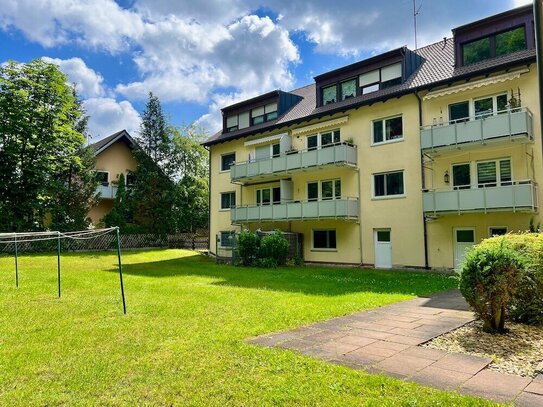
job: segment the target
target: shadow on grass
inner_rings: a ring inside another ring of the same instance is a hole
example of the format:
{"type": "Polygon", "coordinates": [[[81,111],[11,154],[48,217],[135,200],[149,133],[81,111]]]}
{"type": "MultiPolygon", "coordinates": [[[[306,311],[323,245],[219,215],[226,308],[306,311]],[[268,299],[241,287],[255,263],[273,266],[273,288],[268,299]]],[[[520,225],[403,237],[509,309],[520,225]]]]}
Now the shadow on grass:
{"type": "MultiPolygon", "coordinates": [[[[217,264],[213,260],[202,255],[194,255],[167,260],[123,265],[123,272],[128,275],[152,277],[157,278],[168,278],[178,276],[200,276],[218,279],[210,284],[243,288],[260,289],[325,296],[336,296],[360,292],[367,292],[387,294],[403,294],[421,296],[453,288],[456,284],[450,277],[433,273],[375,270],[370,269],[310,266],[300,267],[285,267],[274,269],[265,269],[217,264]]],[[[111,269],[113,273],[118,269],[111,269]]]]}

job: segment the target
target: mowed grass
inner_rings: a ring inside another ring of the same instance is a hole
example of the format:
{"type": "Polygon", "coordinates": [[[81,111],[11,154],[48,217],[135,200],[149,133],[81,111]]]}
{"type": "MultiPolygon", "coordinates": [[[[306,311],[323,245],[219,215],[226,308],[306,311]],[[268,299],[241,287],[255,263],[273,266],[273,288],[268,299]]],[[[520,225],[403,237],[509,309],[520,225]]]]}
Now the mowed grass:
{"type": "Polygon", "coordinates": [[[13,258],[0,257],[0,406],[57,405],[316,405],[481,405],[483,401],[330,364],[286,350],[265,348],[245,343],[247,338],[270,332],[297,327],[328,318],[408,299],[453,287],[456,282],[449,277],[432,274],[338,268],[311,267],[268,270],[218,265],[204,256],[185,250],[149,250],[123,253],[128,314],[122,314],[115,252],[62,254],[63,296],[56,298],[56,257],[52,255],[33,255],[20,257],[20,288],[15,288],[13,258]]]}

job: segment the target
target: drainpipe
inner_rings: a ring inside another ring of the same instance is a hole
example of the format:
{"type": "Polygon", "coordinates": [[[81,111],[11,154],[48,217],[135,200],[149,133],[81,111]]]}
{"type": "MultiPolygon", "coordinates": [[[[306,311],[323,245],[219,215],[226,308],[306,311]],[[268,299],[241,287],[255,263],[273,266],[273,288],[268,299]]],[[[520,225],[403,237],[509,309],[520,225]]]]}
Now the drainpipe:
{"type": "MultiPolygon", "coordinates": [[[[423,210],[422,220],[423,224],[423,235],[424,257],[424,265],[425,269],[429,269],[428,250],[428,242],[427,225],[426,221],[423,210]]],[[[417,90],[416,90],[415,95],[417,98],[418,103],[419,123],[419,129],[423,126],[422,105],[422,101],[417,90]]],[[[422,188],[425,189],[425,182],[424,159],[422,154],[420,155],[421,165],[421,174],[422,188]]],[[[420,139],[420,130],[419,131],[419,141],[420,139]]]]}
{"type": "MultiPolygon", "coordinates": [[[[208,237],[209,235],[208,242],[208,247],[210,254],[214,254],[211,250],[212,241],[211,230],[211,164],[212,166],[210,150],[211,149],[206,146],[204,146],[208,153],[208,237]]],[[[217,252],[217,248],[215,246],[215,252],[217,252]]]]}
{"type": "MultiPolygon", "coordinates": [[[[360,257],[360,261],[361,267],[364,263],[363,262],[363,252],[362,243],[363,239],[362,220],[362,206],[361,185],[360,168],[357,168],[358,182],[358,190],[359,220],[359,239],[360,257]]],[[[357,150],[357,155],[358,153],[358,148],[357,150]]]]}
{"type": "Polygon", "coordinates": [[[541,132],[542,125],[541,121],[543,120],[543,20],[543,9],[542,0],[534,0],[534,5],[533,9],[534,15],[534,23],[536,46],[536,55],[538,78],[540,117],[540,130],[541,132]]]}

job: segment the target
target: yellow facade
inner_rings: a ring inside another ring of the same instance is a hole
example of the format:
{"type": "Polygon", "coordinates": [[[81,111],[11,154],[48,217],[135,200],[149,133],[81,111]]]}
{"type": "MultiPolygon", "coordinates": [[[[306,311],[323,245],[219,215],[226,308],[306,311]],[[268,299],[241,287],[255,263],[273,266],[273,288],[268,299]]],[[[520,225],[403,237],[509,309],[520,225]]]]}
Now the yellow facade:
{"type": "MultiPolygon", "coordinates": [[[[531,218],[537,224],[539,220],[539,211],[493,210],[471,212],[447,213],[431,216],[423,211],[423,189],[452,189],[451,181],[445,183],[445,172],[451,177],[453,164],[469,162],[474,173],[478,162],[499,159],[510,159],[513,182],[527,180],[537,183],[543,176],[541,136],[541,122],[537,86],[536,65],[532,64],[517,77],[433,98],[425,98],[427,91],[409,94],[307,122],[210,146],[211,168],[211,220],[210,224],[211,252],[217,253],[217,245],[214,238],[220,231],[238,231],[242,228],[269,230],[277,229],[304,234],[304,260],[312,262],[340,263],[372,265],[376,263],[376,231],[390,232],[391,266],[399,268],[410,267],[428,267],[436,269],[450,269],[454,267],[456,244],[455,229],[473,229],[476,242],[489,236],[490,228],[506,228],[510,232],[528,229],[531,218]],[[222,155],[236,152],[236,162],[243,162],[255,154],[254,145],[244,145],[247,141],[286,133],[292,136],[292,146],[299,151],[305,149],[307,135],[340,128],[341,141],[351,140],[357,147],[357,167],[315,166],[287,174],[293,185],[293,201],[307,201],[307,182],[341,179],[341,196],[359,198],[358,220],[328,219],[300,220],[232,225],[230,209],[220,209],[222,192],[236,192],[236,205],[256,205],[256,189],[279,186],[279,175],[273,180],[242,185],[231,182],[230,171],[220,171],[222,155]],[[516,94],[520,90],[521,104],[531,111],[533,123],[533,139],[503,139],[486,143],[470,143],[438,153],[423,154],[421,150],[421,126],[448,121],[448,106],[454,103],[506,92],[510,94],[512,88],[516,94]],[[405,192],[400,196],[374,198],[374,174],[403,170],[405,192]],[[372,144],[372,121],[401,115],[403,126],[403,138],[379,144],[372,144]],[[313,249],[313,230],[336,229],[337,248],[332,250],[313,249]],[[304,132],[304,127],[342,118],[340,126],[332,124],[319,130],[304,132]]],[[[536,201],[542,202],[541,189],[537,189],[536,201]]]]}
{"type": "MultiPolygon", "coordinates": [[[[115,186],[118,182],[120,175],[124,174],[125,177],[130,172],[136,169],[137,164],[131,148],[123,141],[119,140],[108,147],[96,155],[96,161],[95,170],[100,171],[109,172],[109,181],[111,185],[115,186]]],[[[97,205],[92,208],[89,213],[89,217],[92,221],[93,225],[100,225],[102,218],[113,208],[113,199],[110,197],[101,197],[97,205]]]]}

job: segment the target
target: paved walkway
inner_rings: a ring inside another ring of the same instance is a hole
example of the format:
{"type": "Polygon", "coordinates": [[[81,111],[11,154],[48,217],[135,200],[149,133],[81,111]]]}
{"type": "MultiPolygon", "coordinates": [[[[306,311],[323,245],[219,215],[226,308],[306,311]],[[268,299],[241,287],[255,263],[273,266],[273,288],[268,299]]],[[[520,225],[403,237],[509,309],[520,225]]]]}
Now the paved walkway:
{"type": "Polygon", "coordinates": [[[304,354],[353,368],[391,376],[446,390],[451,390],[501,402],[512,402],[520,406],[543,406],[543,374],[534,379],[500,373],[486,368],[491,361],[487,358],[447,352],[419,346],[431,339],[474,320],[473,314],[458,291],[448,291],[429,298],[420,298],[325,321],[290,331],[274,333],[252,339],[248,342],[265,346],[274,346],[298,351],[304,354]]]}

